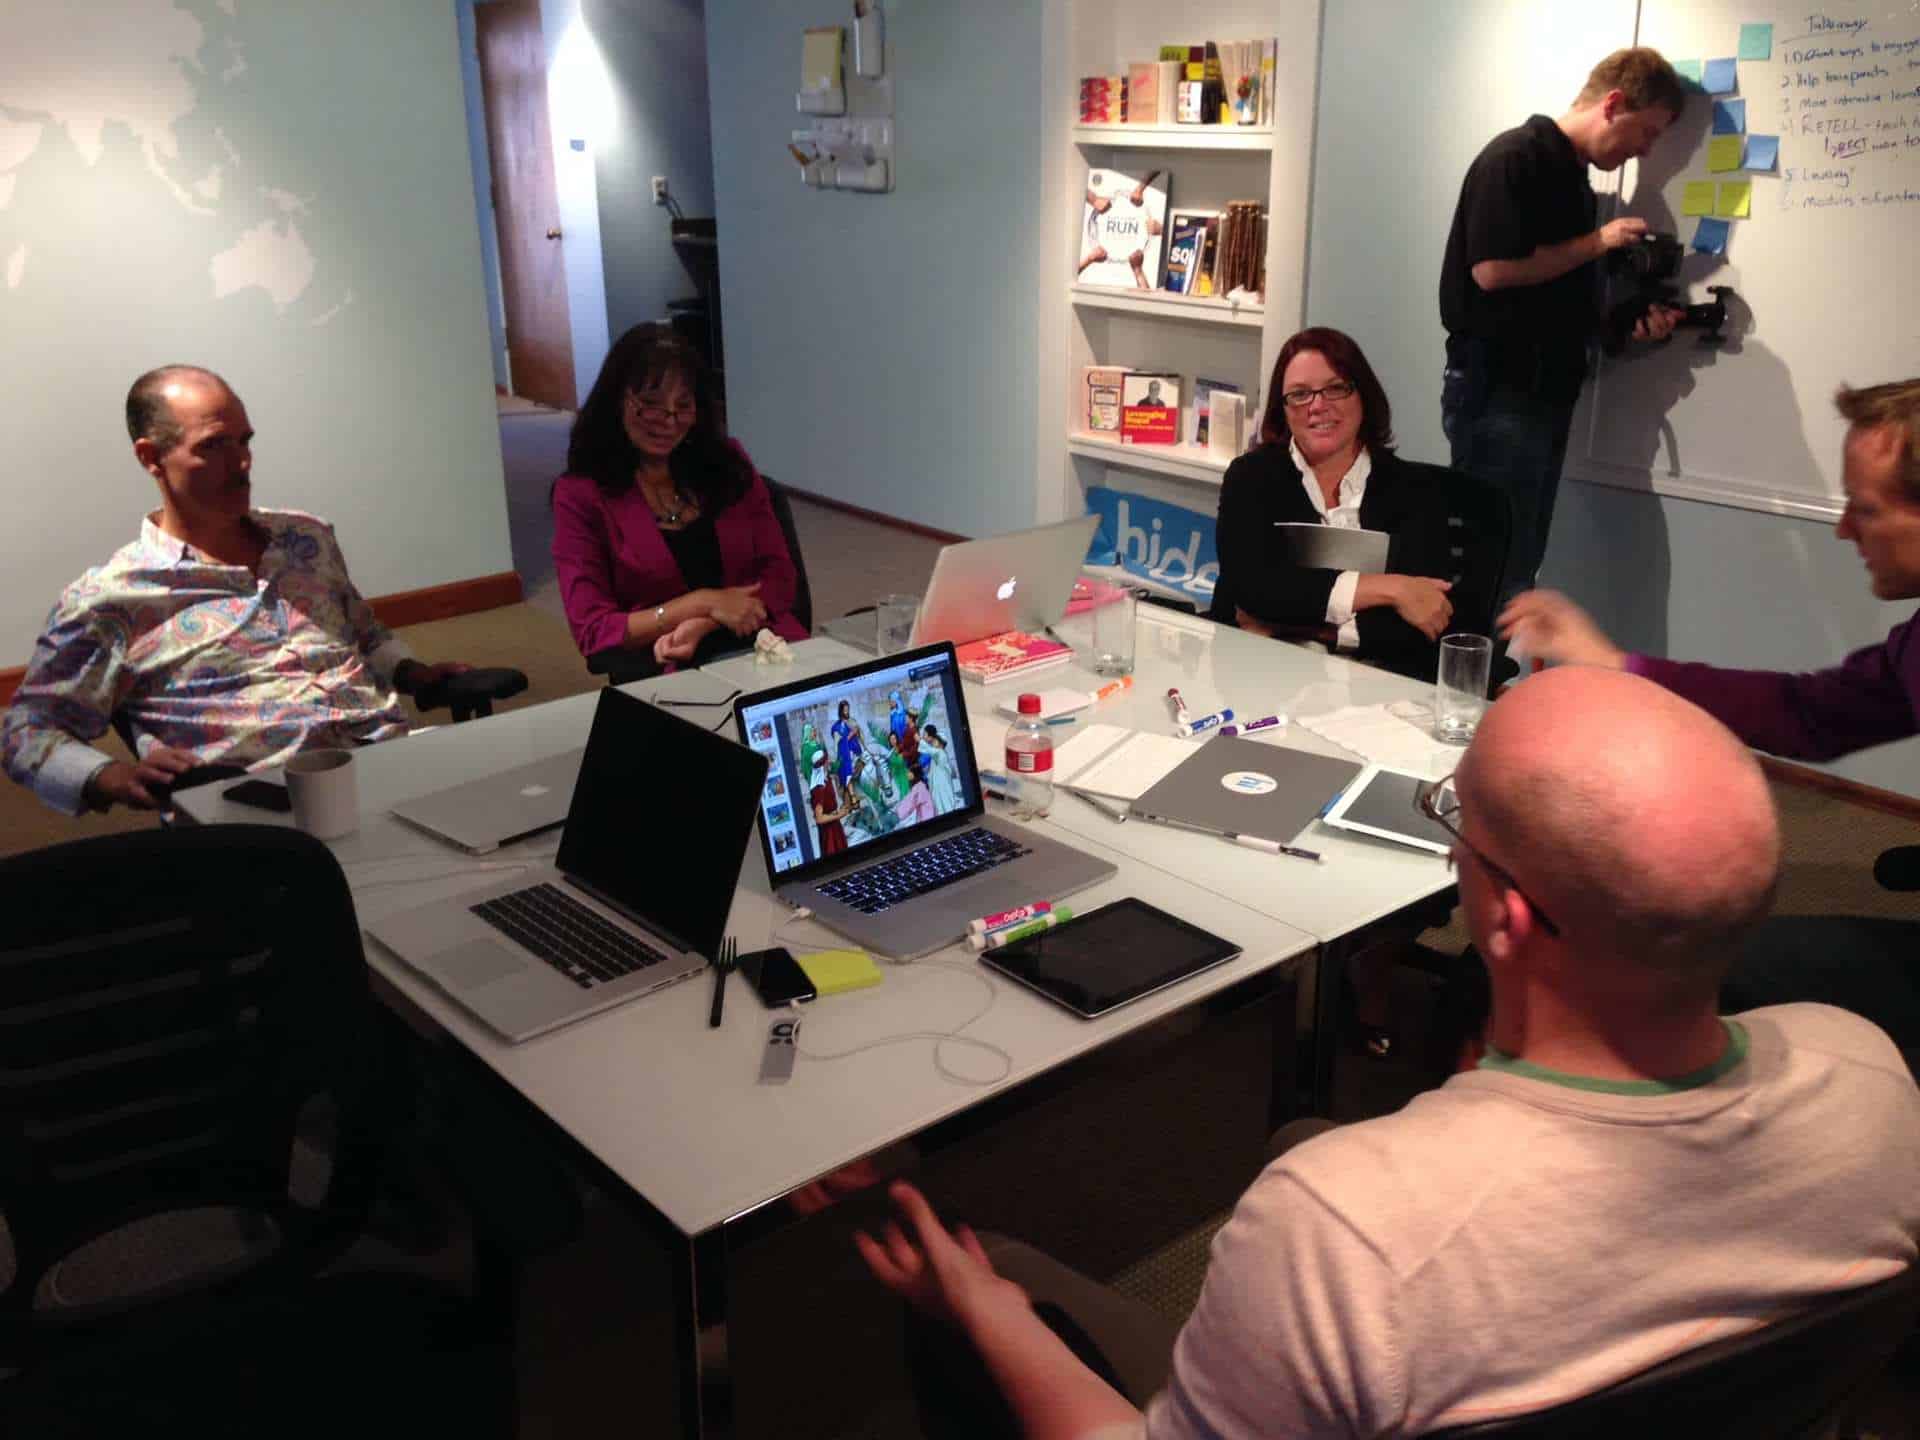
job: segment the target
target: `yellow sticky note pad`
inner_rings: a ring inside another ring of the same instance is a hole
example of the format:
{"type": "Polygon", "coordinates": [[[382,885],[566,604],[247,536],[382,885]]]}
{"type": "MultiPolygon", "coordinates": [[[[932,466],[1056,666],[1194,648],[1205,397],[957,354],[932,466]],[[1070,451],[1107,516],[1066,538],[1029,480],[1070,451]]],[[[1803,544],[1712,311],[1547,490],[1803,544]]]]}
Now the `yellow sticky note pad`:
{"type": "Polygon", "coordinates": [[[1711,138],[1708,147],[1708,167],[1710,171],[1719,172],[1737,170],[1742,166],[1744,137],[1740,135],[1725,135],[1711,138]]]}
{"type": "Polygon", "coordinates": [[[1719,183],[1716,214],[1723,218],[1749,218],[1752,186],[1750,181],[1734,181],[1719,183]]]}
{"type": "Polygon", "coordinates": [[[1685,184],[1683,195],[1683,215],[1688,216],[1706,216],[1713,214],[1715,203],[1715,181],[1692,181],[1685,184]]]}
{"type": "Polygon", "coordinates": [[[822,997],[879,984],[884,977],[871,956],[857,949],[838,949],[812,952],[795,957],[800,967],[814,984],[818,995],[822,997]]]}

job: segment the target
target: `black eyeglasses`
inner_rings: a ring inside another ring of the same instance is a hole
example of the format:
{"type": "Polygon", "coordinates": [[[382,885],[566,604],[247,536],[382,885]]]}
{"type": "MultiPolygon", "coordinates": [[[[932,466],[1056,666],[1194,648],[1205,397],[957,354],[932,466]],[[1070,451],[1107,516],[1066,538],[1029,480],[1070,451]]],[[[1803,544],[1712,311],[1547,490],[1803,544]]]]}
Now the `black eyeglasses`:
{"type": "Polygon", "coordinates": [[[1322,397],[1332,402],[1344,401],[1356,394],[1356,386],[1349,381],[1339,380],[1318,388],[1301,387],[1283,392],[1281,398],[1286,407],[1294,409],[1306,409],[1316,397],[1322,397]]]}
{"type": "Polygon", "coordinates": [[[697,416],[697,405],[692,403],[677,407],[664,406],[645,401],[636,395],[630,395],[628,403],[632,411],[640,418],[655,423],[684,423],[692,421],[697,416]]]}
{"type": "Polygon", "coordinates": [[[1525,890],[1511,872],[1493,860],[1464,836],[1455,820],[1461,808],[1451,775],[1442,780],[1423,784],[1417,792],[1416,807],[1419,812],[1442,827],[1462,846],[1502,885],[1518,894],[1524,899],[1544,930],[1557,939],[1561,933],[1558,926],[1525,890]]]}

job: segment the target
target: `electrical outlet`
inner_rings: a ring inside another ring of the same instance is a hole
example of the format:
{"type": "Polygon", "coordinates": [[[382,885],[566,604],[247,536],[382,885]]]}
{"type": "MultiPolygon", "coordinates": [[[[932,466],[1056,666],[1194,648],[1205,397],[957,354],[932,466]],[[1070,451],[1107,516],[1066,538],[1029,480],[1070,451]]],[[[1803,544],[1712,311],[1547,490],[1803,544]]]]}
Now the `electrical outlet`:
{"type": "Polygon", "coordinates": [[[651,189],[653,204],[662,206],[668,202],[668,180],[666,176],[655,175],[651,179],[651,189]]]}

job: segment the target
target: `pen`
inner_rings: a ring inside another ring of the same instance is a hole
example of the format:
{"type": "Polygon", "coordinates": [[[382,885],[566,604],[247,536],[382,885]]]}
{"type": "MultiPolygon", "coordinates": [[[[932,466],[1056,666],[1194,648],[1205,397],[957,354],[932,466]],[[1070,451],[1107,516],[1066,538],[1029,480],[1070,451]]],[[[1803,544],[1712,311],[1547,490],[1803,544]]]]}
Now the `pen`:
{"type": "Polygon", "coordinates": [[[1066,715],[1051,718],[1046,721],[1047,725],[1056,726],[1077,723],[1078,715],[1066,715]]]}
{"type": "Polygon", "coordinates": [[[1285,855],[1324,864],[1324,857],[1318,852],[1282,844],[1256,836],[1226,832],[1226,837],[1241,846],[1274,854],[1285,855]]]}
{"type": "Polygon", "coordinates": [[[1230,708],[1225,708],[1217,712],[1192,718],[1176,724],[1173,732],[1175,736],[1188,737],[1195,736],[1222,724],[1234,720],[1234,711],[1230,708]]]}
{"type": "Polygon", "coordinates": [[[1284,713],[1271,715],[1240,724],[1228,724],[1221,727],[1220,734],[1225,735],[1243,734],[1268,728],[1286,726],[1289,719],[1284,713]]]}
{"type": "Polygon", "coordinates": [[[1125,808],[1115,809],[1103,802],[1078,791],[1069,790],[1066,792],[1118,823],[1124,823],[1128,817],[1128,812],[1125,808]]]}
{"type": "Polygon", "coordinates": [[[1092,698],[1095,704],[1128,689],[1133,685],[1133,677],[1129,675],[1115,680],[1099,688],[1093,692],[1092,698]]]}
{"type": "Polygon", "coordinates": [[[1179,690],[1170,686],[1167,692],[1167,698],[1171,705],[1173,718],[1178,723],[1184,723],[1188,717],[1187,708],[1179,690]]]}

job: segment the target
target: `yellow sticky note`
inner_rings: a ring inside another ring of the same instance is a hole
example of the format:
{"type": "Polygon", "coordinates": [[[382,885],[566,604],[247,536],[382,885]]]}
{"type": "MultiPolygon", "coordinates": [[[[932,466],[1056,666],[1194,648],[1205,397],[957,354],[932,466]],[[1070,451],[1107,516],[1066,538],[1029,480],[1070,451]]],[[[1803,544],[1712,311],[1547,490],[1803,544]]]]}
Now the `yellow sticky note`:
{"type": "Polygon", "coordinates": [[[1690,181],[1685,184],[1683,196],[1683,215],[1688,216],[1704,216],[1713,214],[1715,202],[1715,181],[1690,181]]]}
{"type": "Polygon", "coordinates": [[[814,983],[818,995],[822,997],[879,984],[883,977],[872,957],[858,949],[838,949],[811,952],[795,957],[800,967],[814,983]]]}
{"type": "Polygon", "coordinates": [[[1710,171],[1719,172],[1737,170],[1741,168],[1743,156],[1743,135],[1725,135],[1713,137],[1708,144],[1708,167],[1710,171]]]}
{"type": "Polygon", "coordinates": [[[1750,218],[1751,181],[1720,182],[1716,215],[1725,218],[1750,218]]]}

